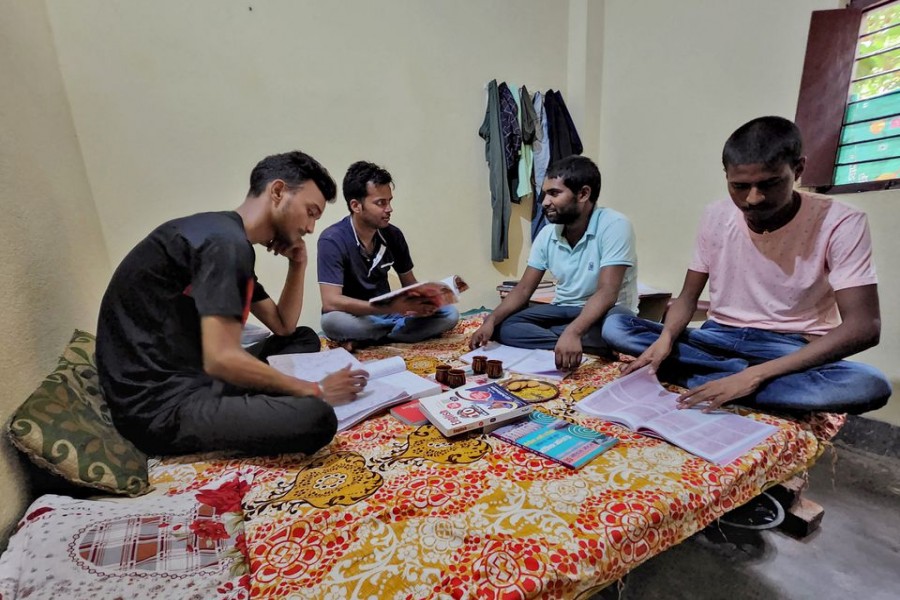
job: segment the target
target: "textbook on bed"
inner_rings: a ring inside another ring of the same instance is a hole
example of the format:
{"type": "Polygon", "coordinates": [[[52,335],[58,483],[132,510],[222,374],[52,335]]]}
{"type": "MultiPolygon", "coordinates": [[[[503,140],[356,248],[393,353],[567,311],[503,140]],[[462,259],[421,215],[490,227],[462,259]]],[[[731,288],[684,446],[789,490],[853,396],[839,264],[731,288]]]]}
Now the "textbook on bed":
{"type": "Polygon", "coordinates": [[[627,426],[636,432],[661,438],[689,452],[716,464],[725,465],[743,455],[777,431],[776,427],[720,409],[711,413],[705,413],[698,409],[677,409],[678,394],[668,391],[660,385],[655,376],[650,374],[648,365],[614,381],[587,396],[574,406],[581,412],[627,426]]]}

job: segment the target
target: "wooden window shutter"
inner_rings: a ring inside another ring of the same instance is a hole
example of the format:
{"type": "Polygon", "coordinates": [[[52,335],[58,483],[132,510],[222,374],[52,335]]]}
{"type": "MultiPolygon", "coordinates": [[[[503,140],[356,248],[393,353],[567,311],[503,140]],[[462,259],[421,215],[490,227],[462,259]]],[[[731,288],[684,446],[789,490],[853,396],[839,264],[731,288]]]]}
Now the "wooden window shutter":
{"type": "Polygon", "coordinates": [[[832,187],[835,159],[846,106],[862,12],[851,8],[812,12],[809,33],[795,121],[802,134],[807,164],[800,183],[806,187],[827,188],[832,187]]]}

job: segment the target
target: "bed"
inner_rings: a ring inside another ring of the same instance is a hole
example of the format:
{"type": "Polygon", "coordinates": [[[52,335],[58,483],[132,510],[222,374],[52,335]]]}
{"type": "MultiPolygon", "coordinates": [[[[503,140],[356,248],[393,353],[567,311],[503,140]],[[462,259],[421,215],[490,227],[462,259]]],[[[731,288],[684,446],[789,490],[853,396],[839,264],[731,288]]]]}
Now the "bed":
{"type": "MultiPolygon", "coordinates": [[[[384,413],[343,432],[318,454],[244,458],[215,454],[150,460],[151,493],[138,497],[81,499],[52,495],[40,496],[27,510],[0,561],[0,600],[19,598],[312,598],[332,600],[351,598],[588,598],[649,558],[678,543],[763,490],[811,466],[843,422],[837,415],[820,415],[809,421],[796,421],[745,411],[749,416],[778,426],[777,434],[728,466],[714,466],[673,446],[576,412],[573,403],[617,376],[619,364],[597,359],[562,381],[558,398],[542,403],[542,409],[620,438],[619,444],[576,472],[480,432],[447,440],[431,426],[410,427],[384,413]]],[[[410,370],[428,376],[439,362],[457,362],[469,335],[480,325],[485,312],[467,315],[453,331],[429,343],[371,348],[357,353],[361,360],[401,355],[410,370]]]]}

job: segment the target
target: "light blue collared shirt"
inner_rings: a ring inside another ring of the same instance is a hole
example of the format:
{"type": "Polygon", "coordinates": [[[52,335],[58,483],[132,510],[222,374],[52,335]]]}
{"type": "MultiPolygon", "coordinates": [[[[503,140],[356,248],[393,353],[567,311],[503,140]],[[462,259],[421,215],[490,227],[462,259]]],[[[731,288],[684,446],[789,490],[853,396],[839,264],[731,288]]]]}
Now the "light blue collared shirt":
{"type": "Polygon", "coordinates": [[[553,304],[576,306],[583,306],[597,290],[600,269],[606,266],[621,265],[627,266],[616,304],[637,313],[638,305],[637,278],[637,257],[634,231],[628,218],[613,209],[595,206],[585,233],[573,249],[562,233],[564,225],[549,224],[541,230],[533,243],[527,265],[542,271],[549,270],[557,281],[557,286],[553,304]]]}

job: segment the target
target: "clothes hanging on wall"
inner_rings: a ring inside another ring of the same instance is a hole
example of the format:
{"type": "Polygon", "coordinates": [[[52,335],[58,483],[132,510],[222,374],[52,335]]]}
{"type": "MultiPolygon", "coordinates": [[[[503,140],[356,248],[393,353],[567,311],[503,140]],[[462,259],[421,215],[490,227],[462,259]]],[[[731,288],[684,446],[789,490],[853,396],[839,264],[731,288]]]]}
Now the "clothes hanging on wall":
{"type": "Polygon", "coordinates": [[[504,158],[506,162],[507,175],[509,182],[510,198],[512,202],[518,203],[519,199],[516,193],[518,186],[518,166],[522,145],[522,138],[520,125],[518,104],[516,96],[505,82],[499,85],[501,113],[501,127],[504,140],[504,158]]]}
{"type": "Polygon", "coordinates": [[[484,119],[478,133],[485,141],[485,158],[489,167],[492,215],[491,240],[491,261],[498,262],[508,258],[508,228],[511,209],[511,198],[505,153],[505,142],[501,125],[501,105],[499,87],[495,79],[488,84],[488,101],[484,119]]]}
{"type": "Polygon", "coordinates": [[[537,93],[532,97],[525,86],[512,90],[507,83],[498,83],[496,79],[487,84],[488,98],[485,116],[478,133],[485,141],[485,158],[489,167],[492,214],[491,261],[498,262],[509,258],[508,233],[512,202],[520,202],[522,198],[534,197],[532,213],[531,236],[533,240],[546,222],[541,205],[543,198],[541,190],[548,166],[560,158],[583,152],[583,146],[573,121],[560,92],[549,89],[545,94],[537,93]]]}
{"type": "MultiPolygon", "coordinates": [[[[559,159],[575,154],[580,155],[583,151],[583,146],[573,121],[560,92],[548,90],[544,98],[544,106],[547,121],[550,152],[549,162],[550,166],[559,159]]],[[[535,202],[533,206],[532,217],[532,241],[547,222],[539,203],[535,202]]]]}
{"type": "Polygon", "coordinates": [[[522,85],[516,98],[519,110],[522,140],[520,156],[518,163],[518,184],[514,195],[519,203],[534,196],[533,178],[533,146],[540,126],[537,115],[534,109],[532,98],[526,87],[522,85]]]}
{"type": "Polygon", "coordinates": [[[536,211],[541,211],[541,204],[543,200],[542,186],[550,159],[550,150],[548,126],[544,104],[544,95],[540,92],[536,92],[534,96],[533,105],[537,118],[536,139],[532,145],[533,155],[533,169],[535,193],[531,227],[531,239],[535,238],[540,229],[535,222],[534,215],[536,211]]]}

